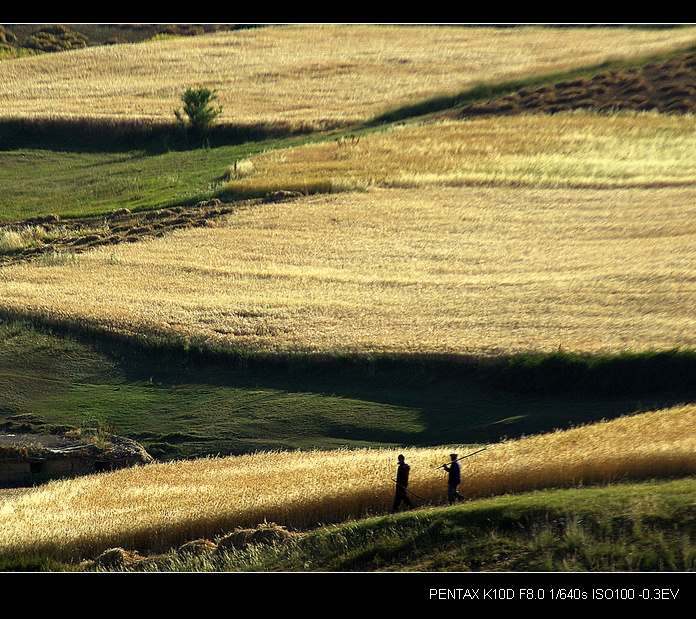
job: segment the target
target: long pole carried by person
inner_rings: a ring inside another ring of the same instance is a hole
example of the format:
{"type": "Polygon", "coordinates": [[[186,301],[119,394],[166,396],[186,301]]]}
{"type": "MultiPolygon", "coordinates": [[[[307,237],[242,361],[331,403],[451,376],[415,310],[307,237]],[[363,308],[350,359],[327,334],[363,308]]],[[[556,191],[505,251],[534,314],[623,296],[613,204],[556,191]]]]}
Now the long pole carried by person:
{"type": "Polygon", "coordinates": [[[421,500],[425,500],[424,499],[398,482],[395,478],[391,480],[397,484],[397,486],[398,486],[407,492],[411,494],[417,498],[421,500]]]}
{"type": "MultiPolygon", "coordinates": [[[[456,459],[455,462],[457,462],[461,460],[472,456],[482,452],[486,450],[487,446],[483,448],[471,453],[456,459]]],[[[450,465],[452,463],[447,463],[436,467],[436,470],[450,465]]]]}

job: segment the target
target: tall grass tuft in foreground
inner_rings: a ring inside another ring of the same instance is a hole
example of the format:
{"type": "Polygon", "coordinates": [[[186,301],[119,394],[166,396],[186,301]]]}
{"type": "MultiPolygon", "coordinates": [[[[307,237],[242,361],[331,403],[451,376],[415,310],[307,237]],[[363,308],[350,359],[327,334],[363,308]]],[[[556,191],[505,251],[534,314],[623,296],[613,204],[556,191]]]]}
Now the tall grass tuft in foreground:
{"type": "MultiPolygon", "coordinates": [[[[345,450],[329,452],[276,452],[152,465],[52,483],[0,505],[0,554],[47,555],[63,560],[93,557],[109,547],[121,547],[144,552],[161,552],[198,538],[212,539],[238,527],[252,527],[268,521],[298,530],[389,512],[393,498],[396,450],[345,450]]],[[[696,475],[696,406],[689,405],[626,417],[589,426],[490,445],[484,452],[463,460],[463,482],[460,489],[469,497],[485,497],[544,488],[583,486],[621,480],[696,475]]],[[[445,476],[439,466],[448,461],[447,454],[454,449],[464,456],[476,447],[465,445],[403,450],[412,468],[410,488],[420,506],[436,506],[446,503],[445,476]]]]}
{"type": "Polygon", "coordinates": [[[17,229],[0,227],[0,254],[11,253],[32,246],[46,236],[46,231],[43,227],[34,225],[26,225],[17,229]]]}

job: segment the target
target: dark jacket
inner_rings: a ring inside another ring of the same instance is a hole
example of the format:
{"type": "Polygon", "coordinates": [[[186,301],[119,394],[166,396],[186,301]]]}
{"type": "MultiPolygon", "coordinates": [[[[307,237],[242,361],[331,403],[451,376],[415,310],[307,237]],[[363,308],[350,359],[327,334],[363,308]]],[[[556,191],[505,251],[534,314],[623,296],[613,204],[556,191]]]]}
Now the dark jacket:
{"type": "Polygon", "coordinates": [[[408,484],[409,475],[410,471],[410,466],[404,462],[399,464],[397,470],[397,474],[396,483],[405,488],[408,484]]]}
{"type": "Polygon", "coordinates": [[[459,462],[454,461],[449,465],[443,466],[448,473],[448,484],[453,485],[459,485],[461,482],[461,468],[459,462]]]}

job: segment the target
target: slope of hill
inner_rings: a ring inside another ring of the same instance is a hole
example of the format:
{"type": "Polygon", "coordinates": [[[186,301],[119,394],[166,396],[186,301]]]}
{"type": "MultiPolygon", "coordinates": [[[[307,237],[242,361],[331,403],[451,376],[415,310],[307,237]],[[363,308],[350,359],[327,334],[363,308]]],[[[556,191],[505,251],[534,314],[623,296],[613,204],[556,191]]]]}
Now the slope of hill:
{"type": "MultiPolygon", "coordinates": [[[[631,514],[646,513],[635,518],[596,516],[592,511],[572,506],[573,512],[567,515],[573,499],[585,500],[590,494],[558,495],[561,506],[556,510],[539,509],[539,505],[557,499],[547,494],[532,497],[526,507],[500,519],[490,517],[510,509],[516,500],[504,496],[502,504],[454,508],[441,518],[414,514],[403,515],[404,527],[395,526],[392,520],[365,521],[366,533],[361,532],[353,539],[347,556],[340,553],[357,527],[328,531],[328,536],[335,535],[327,544],[324,532],[306,542],[306,546],[291,548],[291,558],[282,550],[270,558],[254,547],[235,564],[209,562],[175,563],[164,568],[189,570],[260,569],[374,570],[507,569],[652,570],[693,570],[693,515],[689,508],[693,503],[693,486],[688,479],[686,484],[677,483],[664,486],[666,493],[649,485],[645,499],[613,502],[612,495],[603,494],[597,500],[617,512],[628,509],[631,514]],[[518,527],[520,522],[526,523],[535,534],[530,537],[513,535],[513,542],[501,535],[501,530],[518,527]],[[485,539],[501,542],[476,547],[469,555],[466,551],[472,540],[485,539]],[[311,562],[317,555],[314,544],[332,547],[314,566],[311,562]],[[599,530],[600,534],[592,551],[582,552],[585,542],[599,530]],[[455,540],[440,544],[446,531],[456,531],[455,540]],[[471,526],[480,518],[495,522],[496,526],[471,526]],[[671,491],[687,497],[683,504],[671,500],[671,491]],[[415,551],[428,545],[434,538],[434,553],[415,551]],[[382,538],[375,533],[383,530],[396,531],[395,536],[382,538]],[[641,531],[649,530],[645,537],[627,539],[641,531]],[[587,530],[578,524],[587,519],[593,523],[587,530]],[[410,526],[426,521],[425,531],[410,526]],[[654,498],[659,490],[661,504],[657,507],[654,498]]],[[[683,63],[677,67],[676,59],[645,69],[592,76],[538,88],[528,87],[504,98],[462,107],[448,113],[455,118],[469,118],[492,114],[516,114],[536,111],[557,112],[575,107],[590,108],[606,111],[624,108],[633,110],[680,114],[693,112],[694,93],[688,81],[693,82],[694,56],[685,54],[683,63]]],[[[64,221],[58,216],[11,223],[17,229],[41,225],[45,231],[54,231],[38,249],[10,251],[4,257],[5,264],[50,256],[52,250],[66,250],[75,254],[95,247],[155,238],[175,230],[213,225],[217,219],[230,213],[234,205],[215,201],[191,207],[157,210],[146,213],[114,212],[108,215],[111,225],[99,227],[104,218],[64,221]]],[[[401,383],[392,382],[393,373],[398,372],[398,362],[378,378],[384,382],[373,393],[364,376],[374,379],[379,363],[356,374],[355,384],[338,386],[353,395],[368,396],[379,402],[397,403],[401,420],[407,418],[414,423],[408,428],[414,434],[395,434],[390,427],[379,427],[378,421],[367,429],[347,422],[322,419],[336,445],[347,434],[353,439],[408,441],[422,429],[420,425],[433,420],[414,407],[404,407],[408,392],[401,385],[415,375],[423,383],[408,386],[414,391],[423,384],[427,385],[427,397],[442,387],[433,377],[441,366],[416,367],[415,372],[401,377],[401,383]]],[[[128,354],[105,339],[96,344],[110,351],[111,359],[125,361],[118,371],[133,363],[127,370],[129,380],[137,375],[137,395],[131,383],[126,386],[127,397],[139,398],[143,408],[158,415],[162,410],[177,409],[176,421],[191,426],[192,420],[214,400],[212,388],[173,383],[166,397],[172,397],[161,407],[155,398],[157,372],[165,370],[157,365],[158,360],[140,358],[140,350],[135,348],[128,354]],[[180,396],[191,401],[187,410],[179,410],[174,400],[180,396]],[[149,379],[143,378],[148,370],[154,370],[149,379]]],[[[494,418],[488,409],[491,393],[472,404],[470,396],[478,397],[481,393],[470,391],[468,384],[458,386],[457,396],[486,414],[481,426],[500,424],[501,433],[525,416],[525,406],[542,410],[540,425],[533,430],[543,430],[544,421],[552,426],[561,418],[563,423],[568,422],[565,407],[596,407],[592,413],[600,415],[608,401],[621,412],[636,410],[646,405],[642,402],[619,402],[614,398],[578,401],[573,394],[560,404],[558,400],[523,399],[514,401],[505,394],[495,401],[509,411],[520,405],[514,417],[494,418]]],[[[22,391],[22,384],[34,383],[33,374],[17,372],[15,368],[0,379],[12,388],[2,395],[11,399],[9,407],[0,399],[2,416],[11,414],[14,424],[34,416],[25,412],[27,392],[22,391]]],[[[83,384],[75,377],[68,377],[60,387],[72,386],[80,393],[80,413],[92,411],[95,395],[101,397],[104,407],[121,400],[120,387],[111,376],[102,384],[83,384]]],[[[219,366],[207,366],[193,351],[191,356],[175,354],[166,358],[178,364],[176,379],[194,380],[205,373],[210,385],[220,386],[220,376],[212,377],[219,366]]],[[[304,366],[301,361],[282,378],[292,377],[283,387],[298,393],[297,402],[304,396],[305,378],[317,369],[304,366]]],[[[296,415],[300,407],[304,411],[304,400],[299,407],[291,407],[290,414],[279,423],[281,431],[303,433],[304,429],[295,426],[316,421],[296,415]]],[[[272,379],[262,372],[245,376],[243,388],[259,396],[272,379]]],[[[458,413],[448,411],[446,418],[431,401],[429,411],[444,428],[428,437],[447,437],[452,422],[458,413]]],[[[327,383],[318,371],[311,386],[317,389],[333,388],[336,383],[327,383]]],[[[214,418],[195,439],[206,440],[205,431],[220,432],[220,426],[214,418]]],[[[542,365],[531,370],[547,376],[558,365],[542,365]]],[[[60,402],[47,395],[41,406],[61,406],[60,402]]],[[[247,311],[242,317],[249,324],[261,316],[247,311]]],[[[78,401],[72,393],[62,401],[70,408],[78,401]]],[[[105,369],[101,365],[105,360],[92,360],[106,374],[114,369],[112,365],[105,369]]],[[[229,434],[248,432],[248,426],[235,426],[229,434]]],[[[334,406],[343,393],[333,394],[330,406],[334,406]]],[[[180,441],[182,436],[174,432],[166,440],[180,441]]],[[[57,351],[47,344],[44,353],[49,355],[57,351]]],[[[524,383],[526,375],[524,367],[518,378],[524,383]]],[[[223,415],[230,418],[228,399],[223,415]]],[[[319,75],[327,68],[312,66],[319,75]]],[[[118,264],[119,257],[114,254],[111,259],[113,265],[118,264]]],[[[283,198],[285,194],[273,194],[268,199],[283,198]]],[[[71,373],[71,367],[62,367],[65,376],[71,373]]],[[[63,359],[79,353],[73,348],[63,359]]],[[[570,359],[570,376],[576,367],[570,359]]],[[[199,547],[210,550],[211,545],[203,543],[199,547]]],[[[163,348],[160,363],[168,351],[163,348]]],[[[108,289],[108,277],[102,290],[108,289]]],[[[259,200],[247,206],[262,204],[259,200]]],[[[229,389],[222,398],[229,398],[229,389]]],[[[448,394],[438,394],[444,400],[448,394]]],[[[567,361],[562,355],[559,363],[567,361]]],[[[303,435],[300,440],[312,439],[303,435]]]]}
{"type": "MultiPolygon", "coordinates": [[[[696,111],[696,53],[688,52],[661,62],[648,64],[641,68],[601,72],[591,77],[521,89],[503,97],[494,97],[480,102],[458,107],[435,117],[456,119],[493,115],[507,115],[529,113],[553,113],[578,109],[606,112],[626,110],[678,114],[690,114],[696,111]]],[[[39,225],[46,231],[45,239],[40,246],[0,254],[0,264],[23,259],[53,250],[82,252],[96,246],[113,244],[125,241],[131,242],[188,226],[205,226],[207,222],[232,211],[234,206],[214,200],[191,207],[183,206],[165,209],[155,213],[131,213],[126,210],[116,210],[105,218],[113,225],[103,227],[104,216],[62,220],[54,214],[25,220],[6,222],[2,228],[8,230],[39,225]]],[[[277,200],[295,197],[290,193],[277,192],[266,199],[277,200]]]]}
{"type": "MultiPolygon", "coordinates": [[[[575,401],[560,408],[557,400],[531,403],[520,402],[515,395],[513,400],[509,394],[503,393],[480,392],[480,383],[470,383],[466,368],[476,367],[465,364],[466,380],[458,370],[453,373],[460,382],[456,386],[449,380],[455,380],[451,375],[438,385],[441,396],[427,404],[424,397],[434,397],[435,387],[424,388],[417,394],[414,389],[404,390],[402,385],[395,391],[384,379],[391,370],[370,386],[363,382],[362,386],[375,389],[366,396],[362,388],[356,389],[354,385],[340,384],[324,375],[322,380],[307,379],[308,374],[316,371],[317,366],[309,365],[310,372],[302,376],[301,381],[289,380],[290,384],[302,391],[322,390],[322,385],[344,395],[374,398],[401,406],[408,403],[409,415],[413,414],[410,404],[414,404],[425,423],[426,429],[421,436],[419,429],[409,434],[386,431],[382,429],[376,434],[366,426],[358,424],[354,426],[338,423],[333,414],[321,412],[319,416],[323,421],[319,424],[322,429],[327,422],[330,429],[330,437],[323,437],[322,445],[336,444],[351,432],[362,439],[368,436],[378,436],[380,440],[392,440],[396,437],[407,437],[413,441],[436,440],[435,436],[443,436],[444,431],[436,429],[447,422],[452,431],[460,432],[462,436],[485,438],[497,437],[501,434],[512,434],[543,428],[545,423],[555,425],[563,425],[581,420],[595,419],[604,415],[612,415],[630,410],[632,406],[641,406],[645,403],[640,399],[647,396],[635,391],[622,391],[622,397],[628,394],[627,399],[620,401],[575,401]],[[472,403],[469,407],[472,411],[473,419],[456,418],[457,398],[463,397],[464,392],[472,403]],[[480,417],[487,408],[490,418],[483,424],[478,426],[480,417]],[[507,420],[501,425],[488,425],[492,422],[496,423],[502,419],[507,420]],[[445,402],[444,394],[449,394],[450,403],[445,402]],[[495,405],[490,401],[491,396],[495,399],[495,405]]],[[[104,216],[83,219],[77,218],[44,217],[27,221],[15,222],[14,227],[20,230],[25,227],[42,229],[44,233],[38,244],[28,249],[8,251],[1,258],[7,264],[31,258],[37,260],[40,264],[45,260],[45,265],[50,265],[52,255],[58,256],[65,255],[69,256],[78,255],[85,250],[101,246],[110,249],[117,248],[119,244],[132,246],[133,241],[160,238],[169,231],[187,229],[212,232],[217,221],[222,221],[230,213],[243,206],[255,206],[249,212],[253,212],[258,205],[260,210],[272,211],[277,206],[279,214],[291,207],[297,215],[302,209],[292,207],[290,203],[280,203],[264,204],[260,200],[244,204],[238,203],[229,203],[225,204],[215,201],[193,207],[179,207],[139,213],[129,213],[125,211],[117,211],[104,216]]],[[[150,444],[157,444],[157,451],[161,454],[173,455],[177,453],[193,455],[198,450],[212,449],[214,453],[221,448],[227,451],[234,451],[241,449],[243,445],[256,444],[257,437],[237,438],[238,429],[226,429],[224,433],[234,437],[231,441],[226,438],[221,442],[202,440],[197,436],[199,431],[187,432],[176,422],[177,432],[170,433],[158,427],[156,431],[143,429],[137,422],[134,426],[126,414],[118,413],[120,424],[131,428],[143,438],[150,444]]],[[[563,384],[569,384],[572,376],[577,376],[577,372],[584,372],[586,360],[577,365],[577,360],[560,358],[549,362],[549,370],[531,371],[533,385],[544,385],[543,371],[557,371],[556,380],[561,376],[563,384]]],[[[150,398],[156,394],[156,401],[169,402],[174,393],[167,389],[150,389],[144,401],[144,395],[139,385],[120,393],[124,397],[128,394],[129,401],[136,408],[143,405],[143,401],[153,402],[150,398]]],[[[651,367],[666,367],[658,357],[653,359],[637,357],[633,360],[625,359],[616,359],[616,366],[627,365],[626,376],[645,376],[651,367]]],[[[67,410],[75,406],[92,408],[84,399],[85,395],[79,389],[67,394],[62,386],[59,390],[49,390],[55,402],[61,402],[60,406],[67,410]]],[[[170,381],[192,380],[186,373],[173,372],[171,376],[160,368],[146,365],[135,373],[129,371],[131,376],[137,375],[139,381],[146,372],[150,372],[145,379],[157,376],[166,384],[170,381]]],[[[255,328],[255,321],[263,317],[258,312],[246,311],[241,314],[241,328],[248,330],[255,328]]],[[[660,195],[668,196],[664,203],[676,208],[682,198],[688,198],[688,194],[671,193],[671,189],[660,195]]],[[[662,392],[655,396],[655,402],[674,403],[674,397],[689,397],[681,390],[679,394],[662,392]]],[[[187,401],[183,406],[186,411],[190,411],[206,388],[199,393],[197,388],[187,394],[187,401]]],[[[653,222],[661,234],[675,226],[677,220],[665,213],[665,221],[659,224],[653,222]]],[[[230,385],[247,385],[256,378],[225,375],[225,380],[229,380],[230,385]]],[[[623,234],[630,229],[632,235],[640,236],[644,224],[637,221],[623,225],[623,234]]],[[[679,367],[685,367],[679,360],[673,368],[667,372],[658,370],[659,375],[671,384],[679,367]]],[[[109,264],[110,289],[114,286],[113,271],[119,268],[115,253],[110,253],[109,264]]],[[[277,445],[281,439],[274,433],[263,430],[264,440],[263,446],[277,445]]],[[[21,423],[26,411],[21,407],[15,410],[16,403],[11,401],[13,423],[21,423]]],[[[323,412],[328,401],[323,398],[303,401],[303,406],[318,406],[323,412]]],[[[284,374],[275,380],[266,383],[286,389],[288,385],[288,375],[284,374]]],[[[224,398],[229,397],[226,390],[221,390],[216,398],[215,411],[222,410],[224,398]]],[[[623,191],[621,202],[638,203],[638,197],[623,191]]],[[[46,411],[46,401],[40,399],[31,401],[36,410],[46,411]]],[[[519,376],[529,375],[524,370],[521,375],[510,379],[514,384],[520,384],[524,381],[519,376]]],[[[184,357],[175,356],[177,365],[192,362],[184,357]]],[[[269,200],[291,197],[281,193],[277,195],[270,195],[269,200]]],[[[632,323],[630,328],[625,332],[635,335],[637,323],[632,323]]],[[[663,286],[656,289],[664,300],[667,291],[663,286]]],[[[135,359],[131,355],[121,357],[133,365],[135,359]]],[[[115,415],[112,405],[111,411],[99,411],[100,415],[115,415]]],[[[640,322],[646,327],[655,324],[651,319],[640,322]]],[[[238,406],[244,408],[248,405],[247,400],[243,397],[238,406]]],[[[444,369],[436,363],[432,366],[439,374],[444,369]]],[[[417,362],[408,370],[418,372],[419,363],[417,362]]],[[[302,442],[315,439],[312,431],[302,442]]],[[[269,223],[261,221],[260,225],[272,231],[269,223]]],[[[668,328],[671,337],[677,336],[675,329],[668,328]]],[[[362,368],[352,378],[357,376],[364,377],[362,368]]],[[[333,365],[329,362],[326,366],[328,375],[333,365]]],[[[633,389],[639,380],[631,378],[633,389]]],[[[684,328],[684,333],[693,333],[688,326],[684,328]]],[[[53,415],[49,423],[57,423],[57,419],[53,415]]],[[[663,362],[672,368],[669,358],[663,362]]],[[[365,371],[369,373],[372,367],[369,363],[365,371]]],[[[186,279],[191,278],[191,272],[187,271],[186,279]]],[[[221,325],[213,325],[212,328],[222,329],[221,325]]],[[[78,269],[78,274],[84,274],[84,269],[78,269]]],[[[399,413],[395,418],[403,419],[403,415],[399,413]]],[[[39,272],[47,273],[48,269],[40,269],[39,272]]],[[[678,294],[681,289],[677,287],[673,290],[678,294]]],[[[33,393],[34,389],[29,388],[26,393],[33,393]]],[[[590,392],[583,392],[583,397],[587,397],[590,392]]],[[[206,254],[207,263],[212,254],[206,254]]],[[[614,329],[612,338],[619,333],[614,329]]],[[[617,373],[612,371],[611,376],[617,377],[617,373]]],[[[97,377],[96,381],[101,384],[101,378],[97,377]]],[[[654,198],[657,194],[647,192],[654,198]]],[[[648,73],[656,76],[652,69],[648,73]]],[[[686,53],[683,58],[692,57],[686,53]]],[[[436,266],[442,268],[441,261],[436,266]]],[[[684,358],[684,363],[688,364],[688,359],[684,358]]],[[[680,233],[684,232],[686,228],[681,228],[680,233]]],[[[265,427],[266,420],[260,424],[265,427]]],[[[430,198],[424,198],[425,204],[430,198]]],[[[679,298],[685,300],[682,293],[679,298]]],[[[37,386],[41,382],[33,381],[37,386]]],[[[646,215],[641,215],[641,222],[646,215]]],[[[210,404],[211,398],[205,399],[210,404]]],[[[55,257],[56,263],[61,259],[55,257]]],[[[688,318],[689,314],[685,313],[684,317],[688,318]]],[[[303,226],[300,220],[297,225],[303,226]]],[[[125,280],[132,281],[132,277],[125,280]]],[[[613,320],[610,324],[617,324],[613,320]]],[[[357,378],[359,382],[364,378],[357,378]]],[[[683,381],[678,383],[683,386],[683,381]]],[[[682,240],[688,237],[682,236],[682,240]]],[[[607,339],[602,340],[605,344],[607,339]]],[[[53,346],[48,344],[49,349],[53,346]]]]}
{"type": "MultiPolygon", "coordinates": [[[[0,557],[29,553],[73,561],[90,558],[115,545],[148,555],[168,551],[199,537],[217,540],[241,529],[272,521],[297,533],[376,516],[390,524],[389,512],[394,498],[393,471],[398,450],[361,449],[333,451],[286,451],[153,464],[53,483],[11,500],[0,511],[0,557]],[[94,519],[95,509],[103,516],[97,523],[94,519]]],[[[672,487],[678,493],[663,495],[658,513],[671,513],[684,526],[680,533],[691,538],[694,532],[688,503],[693,494],[693,480],[675,480],[696,473],[693,453],[696,437],[688,432],[696,416],[696,408],[692,405],[629,416],[605,422],[493,444],[484,449],[460,446],[405,449],[411,469],[408,487],[415,505],[413,525],[425,519],[439,520],[435,512],[447,503],[446,476],[442,466],[452,448],[461,453],[462,479],[459,489],[470,501],[470,511],[462,517],[475,520],[475,511],[486,506],[489,497],[506,497],[508,507],[523,500],[526,492],[555,488],[600,489],[566,505],[582,512],[582,503],[598,494],[610,502],[627,498],[633,503],[629,481],[660,480],[653,488],[672,487]],[[617,489],[608,489],[606,484],[618,484],[617,489]]],[[[544,513],[559,495],[532,496],[522,512],[533,516],[535,507],[544,513]]],[[[641,498],[633,506],[640,512],[650,509],[641,498]]]]}
{"type": "MultiPolygon", "coordinates": [[[[195,571],[200,572],[393,572],[446,573],[528,573],[541,576],[533,581],[543,586],[551,582],[550,572],[612,575],[662,572],[672,578],[645,580],[653,587],[658,581],[677,589],[678,573],[692,573],[696,567],[693,546],[696,530],[692,509],[696,480],[687,478],[682,480],[660,480],[572,490],[549,490],[475,501],[468,504],[406,513],[389,517],[373,517],[354,522],[317,529],[298,535],[272,523],[234,533],[217,540],[192,540],[171,553],[149,557],[122,551],[110,551],[82,565],[88,570],[143,572],[195,571]]],[[[637,581],[633,576],[619,581],[632,587],[637,581]]],[[[594,580],[600,586],[610,581],[599,578],[594,580]]],[[[573,581],[585,587],[589,579],[573,581]]],[[[438,577],[428,582],[442,584],[438,577]]]]}
{"type": "Polygon", "coordinates": [[[110,45],[139,42],[159,36],[193,36],[211,32],[234,29],[239,26],[232,24],[83,24],[74,23],[68,24],[28,24],[0,24],[0,53],[4,48],[9,52],[21,53],[25,51],[50,53],[93,46],[110,45]]]}
{"type": "Polygon", "coordinates": [[[637,30],[628,28],[489,28],[483,27],[302,24],[215,33],[130,44],[94,47],[0,63],[0,104],[3,119],[17,118],[47,123],[53,119],[91,119],[122,124],[137,120],[174,124],[173,111],[186,87],[201,84],[216,89],[223,113],[218,120],[219,125],[298,127],[304,131],[351,125],[396,108],[443,95],[454,95],[484,82],[489,84],[600,65],[610,59],[633,58],[673,52],[696,41],[695,28],[637,30]]]}

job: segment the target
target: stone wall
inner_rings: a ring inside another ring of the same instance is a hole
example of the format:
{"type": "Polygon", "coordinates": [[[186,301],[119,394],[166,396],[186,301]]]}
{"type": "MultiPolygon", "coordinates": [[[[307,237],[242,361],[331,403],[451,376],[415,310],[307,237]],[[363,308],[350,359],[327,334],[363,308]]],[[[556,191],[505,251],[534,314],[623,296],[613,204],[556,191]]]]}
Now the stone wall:
{"type": "MultiPolygon", "coordinates": [[[[147,463],[154,461],[139,444],[129,439],[113,436],[112,441],[104,450],[92,443],[75,441],[71,443],[63,441],[61,445],[55,445],[55,437],[42,437],[31,434],[31,449],[21,448],[13,452],[9,449],[5,449],[5,457],[0,458],[0,487],[19,487],[36,485],[50,480],[98,473],[147,463]]],[[[21,445],[30,439],[18,436],[0,435],[0,442],[5,445],[21,445]]]]}

